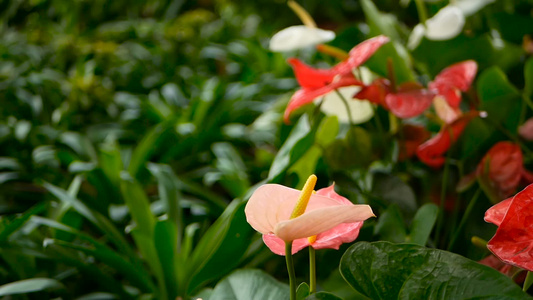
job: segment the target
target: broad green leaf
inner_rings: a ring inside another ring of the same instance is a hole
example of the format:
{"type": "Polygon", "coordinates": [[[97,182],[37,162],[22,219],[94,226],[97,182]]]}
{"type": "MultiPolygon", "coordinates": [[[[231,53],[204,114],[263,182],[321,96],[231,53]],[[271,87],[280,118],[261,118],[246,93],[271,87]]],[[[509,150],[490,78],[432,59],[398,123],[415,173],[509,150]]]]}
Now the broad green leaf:
{"type": "Polygon", "coordinates": [[[240,262],[250,244],[250,240],[255,232],[248,224],[244,212],[245,202],[241,202],[233,201],[222,215],[209,229],[196,246],[190,258],[188,266],[189,274],[191,279],[188,284],[188,295],[195,292],[199,288],[206,283],[222,276],[234,269],[240,262]]]}
{"type": "Polygon", "coordinates": [[[227,299],[238,300],[272,300],[289,299],[289,286],[286,284],[278,282],[274,278],[260,270],[250,269],[245,270],[238,270],[231,274],[226,278],[217,284],[214,289],[211,298],[208,300],[223,300],[227,299]]]}
{"type": "Polygon", "coordinates": [[[311,146],[313,144],[314,136],[309,119],[307,115],[303,115],[299,120],[292,130],[289,136],[280,149],[273,162],[269,171],[268,180],[272,182],[279,182],[285,171],[305,153],[311,146]]]}
{"type": "Polygon", "coordinates": [[[319,292],[312,294],[304,299],[309,300],[341,300],[343,299],[333,294],[326,292],[319,292]]]}
{"type": "Polygon", "coordinates": [[[134,179],[125,171],[121,175],[121,191],[125,202],[129,209],[132,218],[139,232],[148,237],[152,237],[155,224],[155,219],[150,208],[150,203],[144,191],[138,182],[134,179]]]}
{"type": "Polygon", "coordinates": [[[441,250],[427,248],[412,244],[393,244],[386,242],[359,242],[349,248],[341,259],[340,270],[346,281],[356,290],[372,299],[464,299],[489,297],[493,299],[504,296],[514,299],[524,299],[528,296],[511,279],[491,268],[477,263],[459,255],[441,250]]]}
{"type": "Polygon", "coordinates": [[[426,245],[431,232],[435,224],[438,214],[438,207],[434,204],[428,203],[420,207],[414,217],[411,226],[409,241],[412,243],[424,246],[426,245]]]}
{"type": "Polygon", "coordinates": [[[388,59],[392,61],[395,77],[398,83],[415,80],[409,64],[411,60],[406,50],[402,45],[398,43],[401,40],[396,29],[397,21],[392,15],[383,13],[378,10],[373,2],[369,0],[362,0],[361,5],[367,21],[370,27],[370,36],[374,36],[383,34],[391,38],[391,42],[382,46],[366,63],[369,68],[382,76],[388,77],[388,59]]]}
{"type": "Polygon", "coordinates": [[[406,241],[407,234],[406,232],[405,223],[401,213],[397,205],[392,203],[383,214],[379,216],[376,226],[374,228],[374,234],[379,236],[381,241],[382,240],[398,243],[402,243],[406,241]]]}
{"type": "Polygon", "coordinates": [[[175,223],[169,220],[157,222],[154,229],[154,242],[155,246],[163,272],[167,292],[169,299],[175,299],[178,295],[177,268],[183,268],[184,266],[177,265],[177,255],[178,251],[177,246],[177,229],[175,223]]]}
{"type": "Polygon", "coordinates": [[[494,66],[498,66],[506,71],[520,63],[523,58],[524,52],[520,46],[500,39],[496,42],[491,34],[487,34],[474,36],[473,37],[462,34],[453,39],[445,41],[431,41],[424,38],[416,49],[412,53],[414,58],[420,68],[427,68],[427,71],[432,79],[445,68],[454,63],[470,59],[475,60],[479,66],[479,70],[483,70],[494,66]]]}
{"type": "Polygon", "coordinates": [[[362,167],[366,167],[371,163],[373,155],[371,138],[368,132],[364,129],[360,127],[352,127],[346,134],[345,138],[341,140],[336,140],[329,144],[324,153],[327,161],[333,168],[340,169],[348,169],[362,167]]]}
{"type": "Polygon", "coordinates": [[[18,294],[25,294],[35,292],[53,290],[63,289],[65,288],[62,283],[54,279],[48,278],[32,278],[9,283],[4,285],[0,286],[0,296],[4,296],[18,294]]]}
{"type": "Polygon", "coordinates": [[[508,80],[502,70],[497,67],[492,67],[483,72],[479,77],[478,82],[477,89],[480,100],[480,110],[486,111],[488,115],[488,119],[503,125],[512,132],[516,132],[519,120],[518,116],[520,115],[521,105],[521,98],[518,91],[508,80]]]}
{"type": "Polygon", "coordinates": [[[298,189],[302,188],[306,180],[311,174],[315,173],[316,166],[318,161],[322,155],[322,151],[317,145],[313,145],[306,153],[302,155],[300,159],[296,162],[289,168],[288,173],[296,173],[298,177],[298,184],[294,187],[298,189]]]}
{"type": "Polygon", "coordinates": [[[416,198],[412,188],[398,177],[384,173],[378,172],[373,174],[373,179],[372,194],[384,201],[384,203],[389,204],[396,203],[403,213],[406,213],[406,217],[413,216],[417,208],[416,198]]]}
{"type": "Polygon", "coordinates": [[[315,137],[315,143],[321,147],[325,148],[334,141],[339,131],[339,124],[338,120],[336,116],[330,116],[323,119],[320,124],[317,130],[315,137]]]}

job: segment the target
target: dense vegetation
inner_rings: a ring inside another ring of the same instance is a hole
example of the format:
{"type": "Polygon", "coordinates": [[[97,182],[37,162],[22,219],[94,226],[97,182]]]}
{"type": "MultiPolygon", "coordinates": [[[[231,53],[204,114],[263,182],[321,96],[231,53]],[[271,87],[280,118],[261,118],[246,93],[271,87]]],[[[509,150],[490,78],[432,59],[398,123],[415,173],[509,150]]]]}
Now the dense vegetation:
{"type": "MultiPolygon", "coordinates": [[[[319,27],[335,31],[337,37],[328,44],[346,51],[365,40],[382,33],[392,39],[363,65],[374,78],[387,78],[398,84],[415,81],[425,87],[448,66],[467,60],[476,61],[478,68],[472,85],[462,94],[461,111],[482,111],[485,116],[469,119],[463,132],[444,150],[445,164],[432,168],[405,150],[415,124],[426,130],[417,146],[445,127],[433,107],[413,118],[399,118],[385,105],[373,105],[373,117],[359,124],[347,123],[320,111],[317,105],[306,105],[292,113],[288,123],[283,120],[284,109],[299,85],[286,58],[297,57],[310,65],[328,68],[340,60],[312,47],[286,53],[268,51],[269,37],[285,27],[302,23],[283,1],[164,1],[79,1],[23,0],[0,2],[0,292],[10,299],[129,299],[224,298],[232,278],[246,290],[254,279],[262,288],[257,299],[277,299],[273,291],[287,291],[285,259],[272,253],[246,221],[244,208],[253,191],[265,182],[301,189],[310,174],[317,174],[319,189],[335,182],[337,192],[357,204],[369,204],[378,217],[366,221],[356,242],[343,245],[339,250],[317,250],[318,287],[345,299],[392,298],[415,296],[418,286],[394,282],[382,288],[356,269],[377,270],[372,280],[382,282],[412,272],[391,259],[390,264],[376,266],[359,259],[362,254],[371,257],[397,252],[399,261],[416,261],[422,270],[450,264],[434,274],[435,280],[460,289],[465,282],[476,287],[470,297],[504,294],[519,299],[526,272],[513,266],[514,283],[502,274],[474,262],[489,256],[486,244],[497,228],[483,220],[486,209],[523,189],[530,182],[527,174],[510,184],[495,182],[491,172],[510,176],[533,169],[533,141],[522,128],[533,115],[533,1],[484,1],[469,14],[459,35],[443,42],[424,38],[413,49],[406,46],[412,30],[421,20],[420,2],[431,17],[449,1],[300,1],[319,27]],[[486,154],[501,141],[511,142],[521,155],[504,153],[501,165],[487,167],[486,154]],[[406,252],[428,258],[424,264],[406,252]]],[[[298,281],[306,281],[308,256],[304,252],[294,256],[298,281]]],[[[310,299],[336,299],[330,293],[310,299]]],[[[448,290],[440,295],[461,295],[448,290]]]]}

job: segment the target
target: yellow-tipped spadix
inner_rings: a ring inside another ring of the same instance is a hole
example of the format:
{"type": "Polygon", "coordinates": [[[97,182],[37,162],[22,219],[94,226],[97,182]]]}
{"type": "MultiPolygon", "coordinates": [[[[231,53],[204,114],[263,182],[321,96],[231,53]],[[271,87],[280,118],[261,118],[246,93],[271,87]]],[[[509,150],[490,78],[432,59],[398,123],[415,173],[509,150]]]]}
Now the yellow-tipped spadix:
{"type": "Polygon", "coordinates": [[[305,211],[307,207],[308,203],[313,192],[317,181],[317,177],[313,174],[313,175],[309,176],[300,194],[300,196],[297,203],[296,204],[295,208],[294,208],[290,217],[292,219],[302,215],[305,211]]]}

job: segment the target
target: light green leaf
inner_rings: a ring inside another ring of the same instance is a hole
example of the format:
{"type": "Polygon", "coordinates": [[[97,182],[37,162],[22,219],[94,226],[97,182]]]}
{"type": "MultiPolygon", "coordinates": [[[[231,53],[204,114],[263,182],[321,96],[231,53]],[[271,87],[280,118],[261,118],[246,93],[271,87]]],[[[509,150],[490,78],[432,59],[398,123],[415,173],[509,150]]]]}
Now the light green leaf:
{"type": "Polygon", "coordinates": [[[288,285],[277,281],[269,275],[259,270],[249,269],[247,270],[238,270],[233,273],[216,285],[209,300],[224,300],[228,299],[237,300],[272,300],[289,299],[289,289],[288,285]]]}
{"type": "Polygon", "coordinates": [[[18,294],[25,294],[35,292],[50,290],[56,290],[65,288],[62,283],[54,279],[48,278],[35,278],[31,279],[27,279],[9,283],[4,285],[0,286],[0,296],[4,296],[18,294]]]}
{"type": "Polygon", "coordinates": [[[438,214],[439,209],[437,205],[431,203],[427,203],[420,207],[414,217],[411,225],[411,229],[409,238],[412,243],[424,246],[426,245],[431,232],[435,224],[438,214]]]}

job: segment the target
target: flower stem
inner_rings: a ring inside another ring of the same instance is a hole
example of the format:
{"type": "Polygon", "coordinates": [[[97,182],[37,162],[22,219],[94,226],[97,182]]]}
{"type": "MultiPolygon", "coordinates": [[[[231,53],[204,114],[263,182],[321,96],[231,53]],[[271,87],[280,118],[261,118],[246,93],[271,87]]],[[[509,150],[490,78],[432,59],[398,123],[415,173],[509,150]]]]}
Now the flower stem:
{"type": "Polygon", "coordinates": [[[310,294],[312,294],[316,292],[316,254],[315,249],[311,246],[309,246],[309,250],[310,270],[310,294]]]}
{"type": "Polygon", "coordinates": [[[532,271],[528,271],[526,278],[524,282],[523,289],[524,292],[526,292],[533,283],[533,273],[532,271]]]}
{"type": "Polygon", "coordinates": [[[352,117],[350,109],[348,102],[348,100],[336,89],[335,91],[338,96],[343,102],[346,108],[348,117],[349,119],[350,125],[354,126],[352,117]]]}
{"type": "Polygon", "coordinates": [[[285,254],[288,273],[289,277],[290,293],[290,300],[296,300],[296,292],[295,277],[295,273],[293,260],[292,253],[292,241],[285,243],[285,254]]]}
{"type": "Polygon", "coordinates": [[[445,207],[446,191],[448,183],[449,171],[449,152],[446,157],[445,165],[443,174],[441,190],[440,196],[439,211],[435,233],[435,244],[438,245],[441,237],[441,232],[443,224],[445,212],[445,207]]]}
{"type": "Polygon", "coordinates": [[[478,188],[478,189],[471,200],[470,201],[461,219],[460,223],[451,240],[447,250],[452,251],[454,246],[466,223],[469,218],[472,211],[477,202],[478,199],[481,192],[481,188],[478,188]]]}
{"type": "Polygon", "coordinates": [[[420,22],[421,23],[425,26],[425,25],[427,18],[427,14],[426,9],[424,5],[423,0],[415,0],[415,2],[417,9],[420,22]]]}

